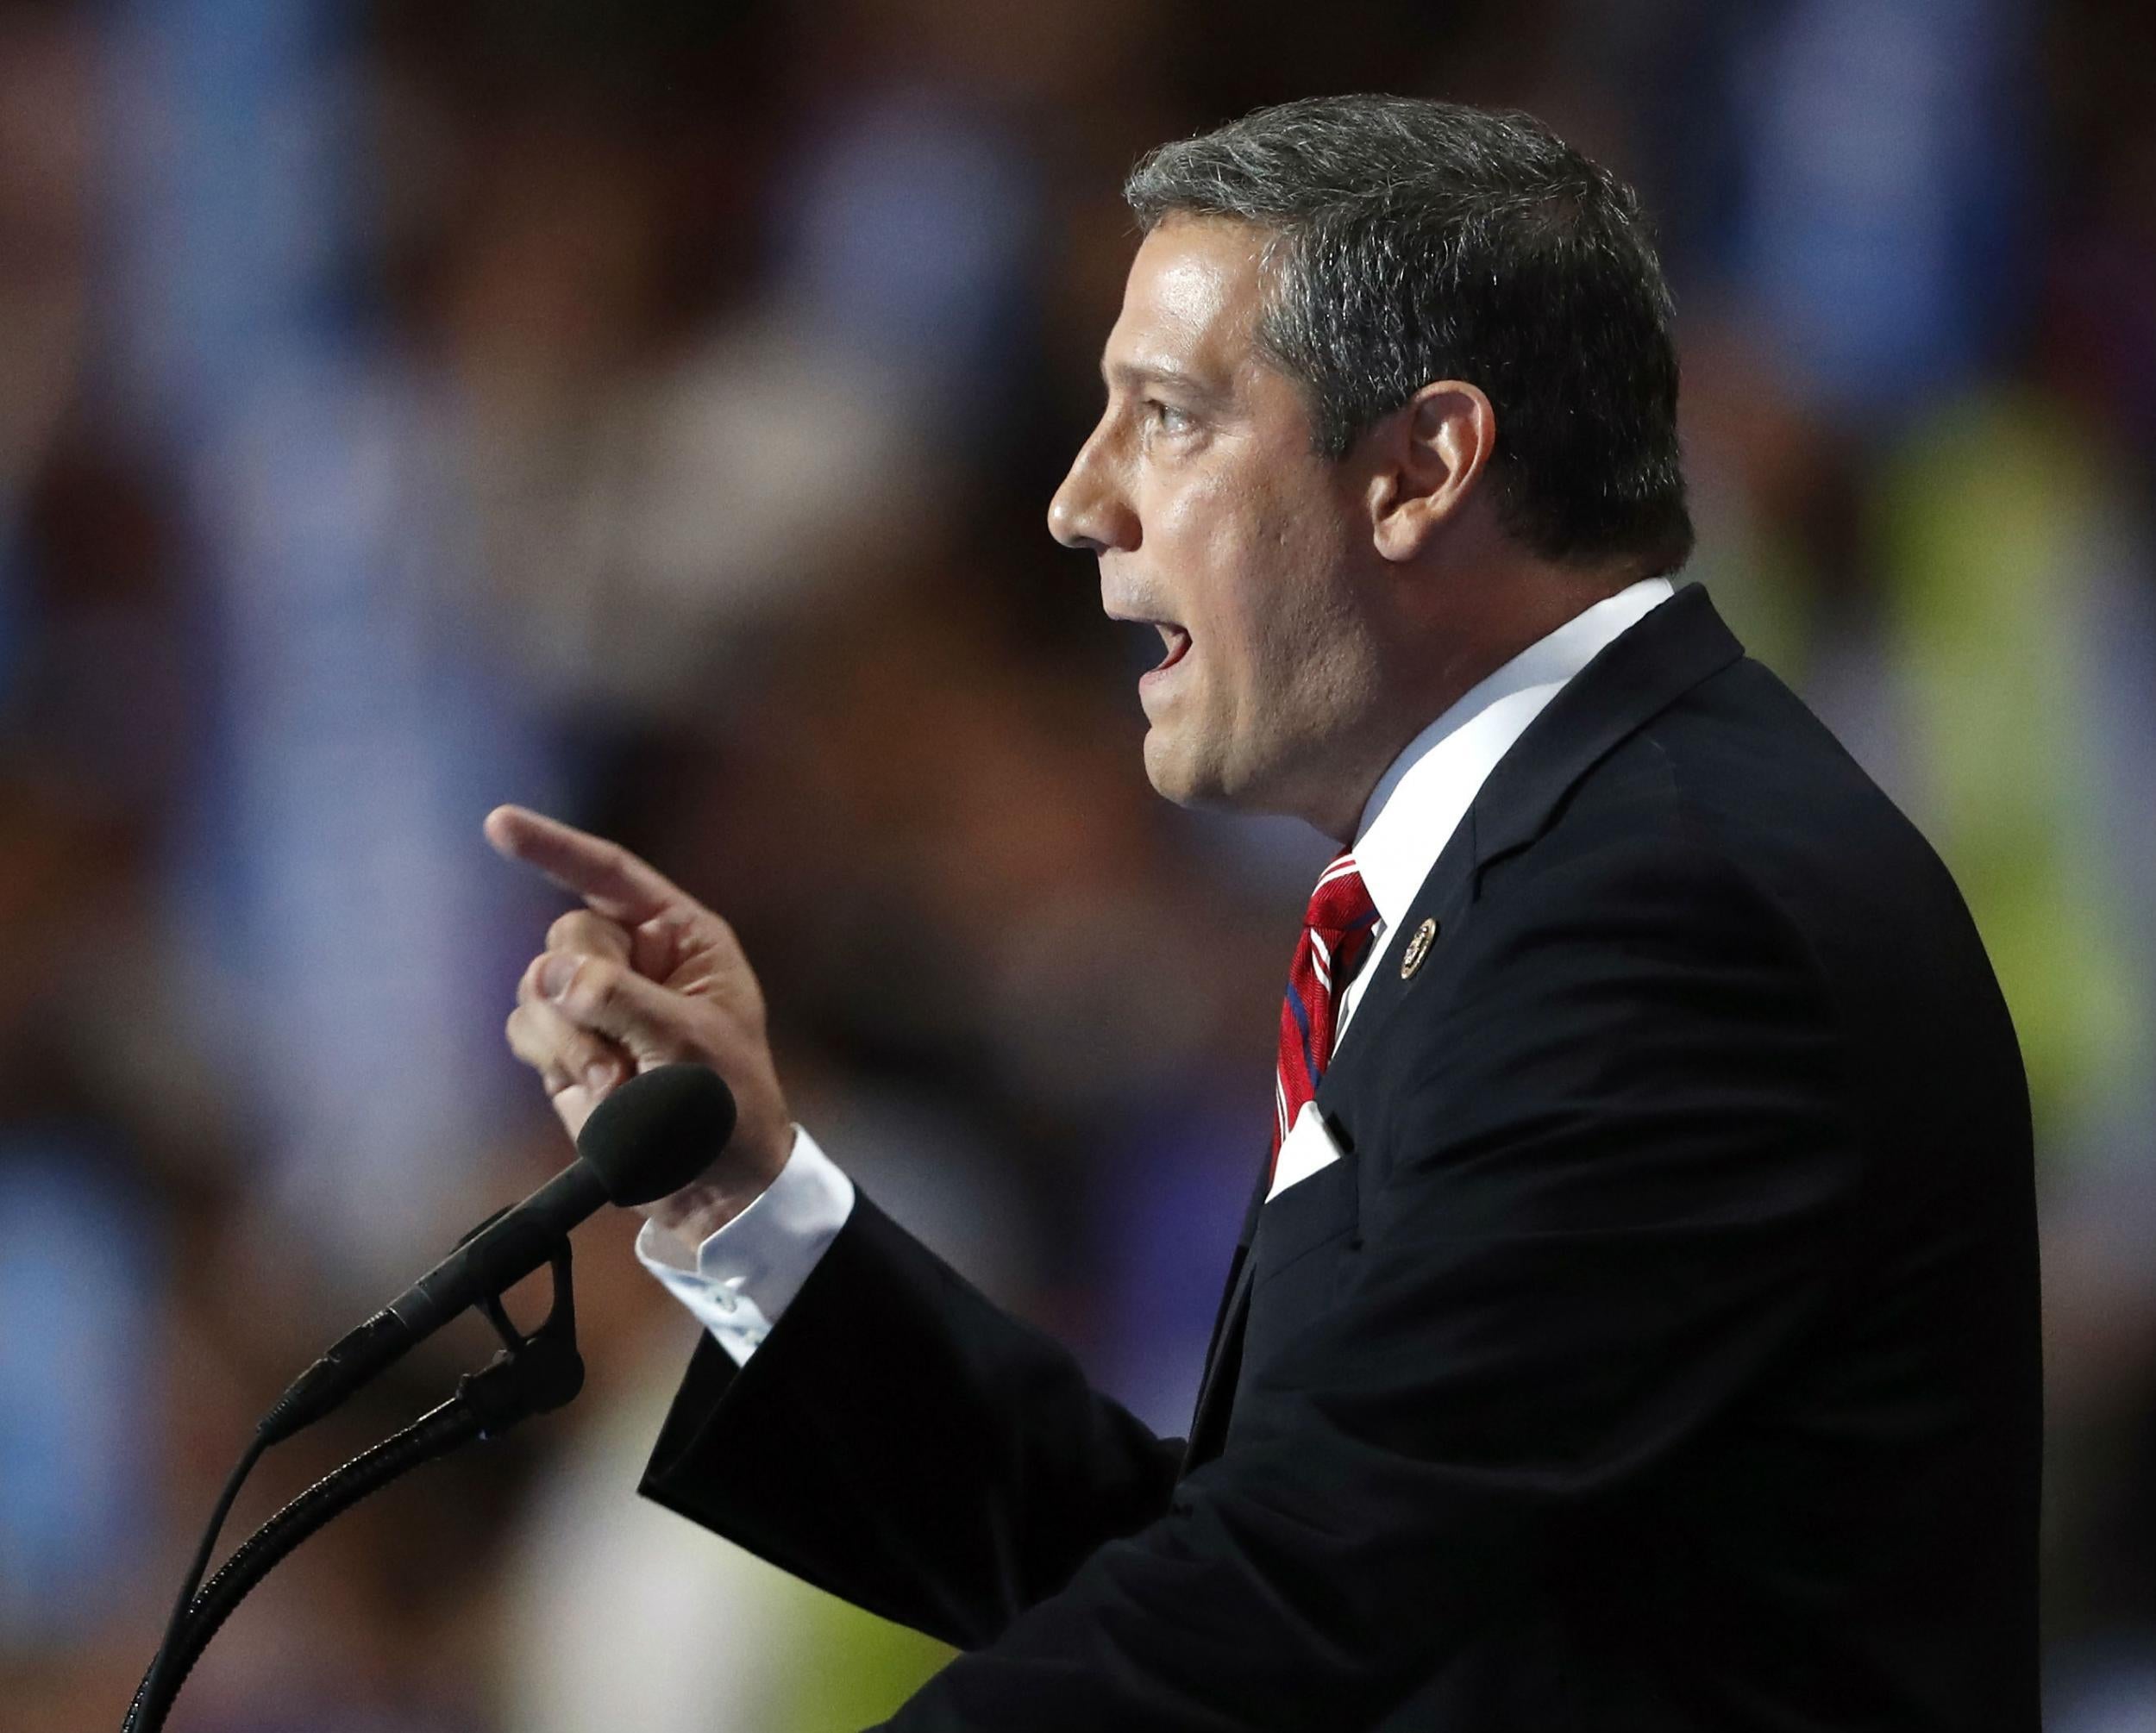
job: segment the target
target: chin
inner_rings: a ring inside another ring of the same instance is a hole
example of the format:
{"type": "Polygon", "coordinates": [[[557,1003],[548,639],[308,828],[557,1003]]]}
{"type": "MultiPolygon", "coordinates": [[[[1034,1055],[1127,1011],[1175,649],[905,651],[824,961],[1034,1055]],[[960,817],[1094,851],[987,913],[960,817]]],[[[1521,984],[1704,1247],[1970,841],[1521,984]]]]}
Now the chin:
{"type": "Polygon", "coordinates": [[[1176,804],[1188,807],[1210,804],[1204,779],[1198,775],[1188,753],[1179,751],[1160,726],[1153,726],[1144,738],[1144,761],[1149,782],[1158,795],[1176,804]]]}
{"type": "Polygon", "coordinates": [[[1158,794],[1180,807],[1249,817],[1283,817],[1300,820],[1334,840],[1342,840],[1314,803],[1304,798],[1310,791],[1295,785],[1276,770],[1268,774],[1255,766],[1202,760],[1186,752],[1176,752],[1156,728],[1145,736],[1144,761],[1149,781],[1158,794]]]}
{"type": "Polygon", "coordinates": [[[1145,737],[1144,760],[1148,779],[1157,794],[1184,808],[1244,814],[1266,810],[1252,789],[1238,785],[1228,774],[1226,766],[1207,760],[1186,749],[1182,750],[1156,726],[1145,737]]]}

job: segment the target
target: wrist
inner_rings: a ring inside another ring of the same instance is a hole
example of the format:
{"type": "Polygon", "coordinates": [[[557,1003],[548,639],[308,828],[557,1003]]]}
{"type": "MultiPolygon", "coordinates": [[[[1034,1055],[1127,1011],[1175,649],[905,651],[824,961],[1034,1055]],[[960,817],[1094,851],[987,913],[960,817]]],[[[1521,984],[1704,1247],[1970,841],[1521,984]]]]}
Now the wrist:
{"type": "Polygon", "coordinates": [[[661,1230],[693,1248],[742,1215],[772,1186],[790,1160],[797,1128],[788,1123],[768,1150],[757,1158],[743,1162],[736,1148],[732,1161],[721,1163],[699,1179],[640,1209],[661,1230]]]}

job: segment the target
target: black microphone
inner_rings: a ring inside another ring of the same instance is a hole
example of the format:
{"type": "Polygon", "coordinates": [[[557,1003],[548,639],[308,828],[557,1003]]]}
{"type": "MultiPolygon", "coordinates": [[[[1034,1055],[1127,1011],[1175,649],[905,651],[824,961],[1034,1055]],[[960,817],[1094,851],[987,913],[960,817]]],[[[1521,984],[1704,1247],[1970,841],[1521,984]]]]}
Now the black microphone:
{"type": "Polygon", "coordinates": [[[445,1323],[544,1265],[568,1231],[607,1203],[629,1207],[656,1200],[693,1181],[720,1153],[735,1127],[736,1105],[731,1092],[714,1070],[681,1062],[663,1066],[630,1079],[595,1108],[577,1138],[578,1159],[526,1198],[492,1219],[393,1301],[344,1337],[290,1386],[256,1429],[262,1444],[275,1443],[321,1417],[445,1323]]]}

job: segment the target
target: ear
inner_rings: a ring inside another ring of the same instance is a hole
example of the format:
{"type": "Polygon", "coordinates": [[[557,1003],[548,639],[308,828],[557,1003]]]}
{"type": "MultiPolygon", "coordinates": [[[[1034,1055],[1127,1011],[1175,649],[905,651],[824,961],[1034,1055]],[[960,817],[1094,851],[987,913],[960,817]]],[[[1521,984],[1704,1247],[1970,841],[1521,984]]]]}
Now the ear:
{"type": "Polygon", "coordinates": [[[1372,429],[1372,471],[1366,487],[1374,546],[1382,558],[1400,563],[1415,558],[1445,524],[1457,522],[1481,480],[1495,447],[1496,420],[1489,398],[1478,386],[1451,379],[1432,382],[1372,429]]]}

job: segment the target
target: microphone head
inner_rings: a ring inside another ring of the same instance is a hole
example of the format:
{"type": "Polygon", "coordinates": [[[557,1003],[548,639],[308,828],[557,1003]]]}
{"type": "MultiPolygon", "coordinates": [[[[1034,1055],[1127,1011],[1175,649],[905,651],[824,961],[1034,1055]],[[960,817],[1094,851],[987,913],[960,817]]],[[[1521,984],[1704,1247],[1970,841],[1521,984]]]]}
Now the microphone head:
{"type": "Polygon", "coordinates": [[[737,1109],[730,1089],[714,1070],[694,1063],[674,1063],[637,1075],[613,1092],[590,1114],[577,1139],[578,1156],[597,1174],[610,1201],[621,1207],[653,1202],[692,1182],[718,1158],[734,1129],[737,1109]]]}

